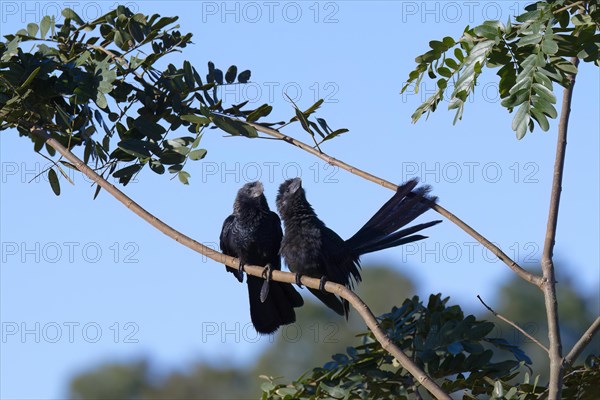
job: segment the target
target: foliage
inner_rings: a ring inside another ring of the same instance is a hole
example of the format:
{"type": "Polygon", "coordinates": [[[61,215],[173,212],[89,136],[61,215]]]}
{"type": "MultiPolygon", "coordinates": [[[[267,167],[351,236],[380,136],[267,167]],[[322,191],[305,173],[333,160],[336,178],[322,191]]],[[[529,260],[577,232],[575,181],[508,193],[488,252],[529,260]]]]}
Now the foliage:
{"type": "Polygon", "coordinates": [[[549,0],[537,2],[526,7],[526,12],[516,17],[514,22],[487,21],[473,28],[467,27],[459,40],[447,37],[429,42],[430,50],[416,58],[417,68],[410,73],[403,92],[413,84],[416,93],[426,73],[430,79],[437,79],[437,91],[417,108],[412,117],[414,123],[423,115],[435,111],[446,93],[450,90],[448,110],[456,110],[454,123],[462,117],[466,100],[472,92],[484,67],[495,68],[500,67],[498,71],[501,105],[511,112],[516,111],[511,125],[518,139],[524,138],[527,130],[534,131],[534,119],[543,131],[549,130],[549,118],[556,118],[554,82],[566,88],[570,83],[570,78],[577,73],[577,67],[566,58],[576,58],[599,65],[600,33],[600,9],[597,0],[584,1],[568,0],[549,0]]]}
{"type": "MultiPolygon", "coordinates": [[[[203,80],[197,70],[186,60],[178,67],[165,61],[167,55],[181,51],[191,43],[192,33],[183,34],[178,31],[177,17],[150,16],[132,13],[128,8],[121,6],[91,22],[85,22],[71,9],[63,10],[64,24],[58,25],[52,17],[45,16],[39,25],[32,23],[0,43],[0,131],[15,127],[21,136],[29,136],[34,143],[34,150],[49,159],[56,153],[39,135],[31,134],[36,129],[41,129],[72,151],[77,146],[83,147],[83,161],[90,164],[104,177],[111,174],[125,185],[146,166],[159,175],[168,172],[177,176],[182,183],[188,184],[190,175],[184,168],[188,160],[200,160],[206,156],[207,150],[199,147],[204,129],[218,127],[229,134],[259,137],[255,128],[233,117],[253,123],[270,114],[272,107],[265,104],[253,110],[242,110],[246,102],[225,108],[218,96],[220,86],[248,83],[252,74],[248,69],[240,72],[235,64],[224,72],[208,61],[208,72],[203,80]],[[28,53],[22,49],[27,42],[36,43],[28,53]],[[176,136],[174,132],[186,128],[188,135],[176,136]],[[48,156],[41,153],[44,147],[48,156]],[[161,71],[158,65],[166,65],[161,71]]],[[[309,121],[308,117],[322,105],[320,101],[304,112],[297,109],[290,122],[299,121],[304,129],[314,137],[315,133],[321,136],[321,143],[347,130],[332,131],[324,120],[309,121]]],[[[61,166],[75,167],[59,158],[47,172],[53,192],[58,195],[60,188],[57,171],[69,179],[61,166]]]]}
{"type": "MultiPolygon", "coordinates": [[[[529,358],[517,347],[502,339],[488,336],[495,326],[492,322],[479,321],[472,315],[465,317],[459,306],[447,306],[448,299],[438,295],[431,295],[426,306],[416,297],[405,300],[401,307],[393,309],[379,318],[380,325],[391,339],[434,379],[439,380],[444,390],[450,393],[465,391],[473,395],[491,394],[498,382],[508,381],[516,376],[522,366],[530,362],[529,358]],[[492,355],[501,350],[512,354],[512,358],[496,362],[492,360],[492,355]]],[[[406,398],[423,390],[414,379],[375,339],[371,331],[360,335],[363,343],[356,347],[348,347],[345,354],[336,354],[331,361],[307,374],[291,384],[277,384],[273,378],[265,377],[266,381],[262,386],[264,399],[269,398],[406,398]]]]}

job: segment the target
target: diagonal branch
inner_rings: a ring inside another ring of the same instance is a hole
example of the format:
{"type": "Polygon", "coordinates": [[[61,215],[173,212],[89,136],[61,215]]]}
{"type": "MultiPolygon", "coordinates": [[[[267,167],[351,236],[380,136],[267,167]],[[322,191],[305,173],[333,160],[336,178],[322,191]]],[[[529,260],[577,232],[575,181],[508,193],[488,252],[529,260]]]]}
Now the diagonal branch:
{"type": "MultiPolygon", "coordinates": [[[[185,246],[217,262],[235,268],[239,267],[239,260],[216,251],[200,243],[171,227],[147,211],[113,185],[100,176],[75,155],[41,129],[32,128],[31,133],[41,138],[63,156],[85,175],[126,206],[127,208],[164,234],[185,246]]],[[[434,396],[438,399],[451,400],[450,396],[446,393],[390,339],[379,325],[375,317],[369,308],[354,292],[342,285],[329,281],[325,284],[324,289],[345,299],[353,306],[384,349],[397,359],[402,366],[411,374],[434,396]]],[[[296,283],[296,275],[288,272],[278,271],[273,271],[272,279],[279,282],[296,283]]],[[[301,276],[301,283],[309,288],[320,289],[320,279],[301,276]]],[[[263,277],[263,267],[250,265],[244,265],[245,273],[258,277],[263,277]]]]}
{"type": "Polygon", "coordinates": [[[536,344],[548,353],[549,351],[547,347],[545,346],[534,337],[528,333],[518,325],[514,322],[508,319],[495,311],[485,303],[481,297],[478,294],[477,297],[482,304],[496,317],[512,326],[528,338],[534,343],[536,344]]]}
{"type": "MultiPolygon", "coordinates": [[[[548,219],[541,264],[542,268],[543,280],[542,288],[544,295],[548,325],[548,332],[550,347],[549,357],[550,365],[549,399],[559,399],[561,394],[563,374],[562,344],[560,334],[556,290],[555,271],[553,261],[553,251],[555,243],[558,215],[559,209],[567,141],[568,126],[573,92],[575,81],[575,75],[570,75],[570,85],[564,89],[560,120],[558,126],[558,133],[556,154],[548,219]]],[[[580,60],[575,56],[571,61],[577,67],[580,60]]]]}
{"type": "MultiPolygon", "coordinates": [[[[247,122],[240,120],[238,121],[249,125],[253,127],[258,131],[282,140],[299,148],[319,158],[332,165],[337,166],[358,176],[392,190],[396,191],[398,186],[393,183],[364,171],[328,155],[300,141],[283,134],[276,130],[254,123],[247,122]]],[[[542,278],[524,269],[507,255],[499,248],[478,232],[455,215],[438,204],[432,203],[431,208],[452,222],[480,243],[494,254],[518,275],[523,279],[539,287],[542,285],[542,278]]]]}
{"type": "Polygon", "coordinates": [[[591,341],[595,335],[600,331],[600,315],[586,331],[573,347],[564,360],[565,364],[572,364],[591,341]]]}

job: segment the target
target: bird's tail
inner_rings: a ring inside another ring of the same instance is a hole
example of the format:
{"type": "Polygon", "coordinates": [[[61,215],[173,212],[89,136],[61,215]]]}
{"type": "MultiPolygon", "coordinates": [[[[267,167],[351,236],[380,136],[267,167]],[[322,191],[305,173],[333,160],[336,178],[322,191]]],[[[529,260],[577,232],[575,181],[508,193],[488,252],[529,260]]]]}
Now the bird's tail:
{"type": "Polygon", "coordinates": [[[291,284],[279,282],[271,281],[268,297],[262,303],[260,299],[261,295],[261,291],[264,281],[263,279],[249,275],[247,275],[247,280],[250,308],[250,312],[253,325],[259,334],[269,334],[275,332],[280,326],[293,323],[296,319],[294,308],[299,307],[303,305],[303,300],[300,294],[295,290],[291,284]]]}
{"type": "Polygon", "coordinates": [[[314,295],[326,305],[335,312],[339,315],[344,316],[347,320],[349,311],[349,304],[347,300],[338,298],[336,295],[316,289],[308,288],[310,292],[314,295]]]}
{"type": "Polygon", "coordinates": [[[422,186],[416,189],[415,188],[418,183],[418,179],[413,179],[398,187],[393,197],[384,204],[362,228],[346,242],[350,247],[356,257],[368,253],[408,243],[426,238],[426,236],[414,234],[420,231],[441,222],[440,220],[433,221],[398,230],[411,222],[429,209],[438,198],[429,195],[430,186],[422,186]]]}

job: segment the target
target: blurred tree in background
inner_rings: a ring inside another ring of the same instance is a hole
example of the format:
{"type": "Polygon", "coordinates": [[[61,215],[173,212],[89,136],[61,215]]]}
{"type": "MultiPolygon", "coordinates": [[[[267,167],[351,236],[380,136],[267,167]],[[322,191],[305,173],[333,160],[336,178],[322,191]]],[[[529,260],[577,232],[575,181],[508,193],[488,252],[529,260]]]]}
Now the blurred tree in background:
{"type": "MultiPolygon", "coordinates": [[[[348,345],[358,345],[361,341],[355,336],[365,331],[364,323],[355,313],[351,313],[348,323],[328,309],[314,302],[312,296],[306,296],[305,306],[297,313],[297,322],[280,330],[273,344],[269,346],[255,364],[245,368],[219,365],[202,361],[188,368],[188,373],[160,371],[160,366],[156,366],[157,373],[149,360],[133,361],[126,364],[104,364],[75,376],[71,382],[69,397],[73,399],[189,399],[204,398],[227,399],[257,398],[261,395],[259,375],[282,376],[288,379],[294,378],[316,366],[322,365],[329,361],[332,354],[344,352],[348,345]]],[[[390,304],[399,304],[414,293],[414,286],[410,280],[390,267],[364,265],[363,276],[369,284],[359,286],[358,293],[372,308],[376,315],[388,310],[390,304]],[[392,287],[396,290],[383,290],[392,287]]]]}
{"type": "MultiPolygon", "coordinates": [[[[353,312],[348,323],[329,310],[315,303],[308,295],[306,304],[298,314],[298,319],[296,323],[278,333],[274,343],[270,345],[255,363],[244,368],[220,365],[203,361],[189,367],[186,372],[161,371],[159,366],[151,366],[151,360],[134,361],[124,364],[105,364],[79,374],[71,380],[69,397],[73,399],[199,399],[204,398],[229,399],[260,398],[261,375],[280,377],[287,381],[328,362],[333,354],[345,352],[348,345],[357,346],[361,340],[355,336],[365,330],[362,321],[353,312]]],[[[500,287],[497,313],[509,315],[529,333],[543,340],[546,336],[546,325],[543,298],[539,292],[525,290],[528,284],[514,277],[500,287]]],[[[400,304],[414,293],[414,285],[409,279],[390,267],[366,265],[364,269],[365,280],[370,284],[360,286],[359,295],[379,314],[386,312],[389,304],[400,304]],[[397,288],[392,291],[382,289],[390,287],[397,288]]],[[[561,324],[565,346],[570,347],[591,323],[599,305],[599,299],[588,299],[581,296],[568,278],[562,277],[559,293],[562,319],[561,324]]],[[[511,327],[497,320],[482,307],[478,317],[496,323],[495,334],[520,347],[532,358],[533,375],[540,375],[540,382],[547,382],[544,351],[511,327]]],[[[580,357],[600,353],[600,339],[596,338],[580,357]]]]}

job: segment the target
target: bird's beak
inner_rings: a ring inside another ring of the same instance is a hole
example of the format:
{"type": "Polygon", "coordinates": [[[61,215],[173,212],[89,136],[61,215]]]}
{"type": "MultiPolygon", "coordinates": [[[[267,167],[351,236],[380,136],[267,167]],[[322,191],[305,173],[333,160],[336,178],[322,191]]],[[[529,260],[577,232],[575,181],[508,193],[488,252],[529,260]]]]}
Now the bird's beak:
{"type": "Polygon", "coordinates": [[[294,178],[290,184],[289,186],[290,192],[294,193],[302,187],[301,185],[302,183],[301,178],[294,178]]]}
{"type": "Polygon", "coordinates": [[[259,181],[257,181],[253,187],[251,193],[252,197],[258,197],[262,195],[264,191],[264,187],[262,183],[259,181]]]}

